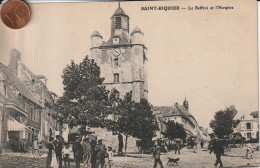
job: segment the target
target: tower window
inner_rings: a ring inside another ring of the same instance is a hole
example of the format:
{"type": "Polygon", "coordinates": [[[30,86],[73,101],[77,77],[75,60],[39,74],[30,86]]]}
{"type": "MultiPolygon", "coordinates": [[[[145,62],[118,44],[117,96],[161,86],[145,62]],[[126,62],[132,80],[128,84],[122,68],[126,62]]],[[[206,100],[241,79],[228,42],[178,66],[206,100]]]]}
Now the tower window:
{"type": "Polygon", "coordinates": [[[118,58],[115,58],[114,61],[114,66],[117,67],[118,67],[119,63],[118,62],[118,58]]]}
{"type": "Polygon", "coordinates": [[[121,17],[115,17],[115,29],[121,29],[122,27],[122,22],[121,17]]]}
{"type": "Polygon", "coordinates": [[[116,73],[114,75],[114,82],[117,83],[119,82],[119,75],[120,74],[116,73]]]}

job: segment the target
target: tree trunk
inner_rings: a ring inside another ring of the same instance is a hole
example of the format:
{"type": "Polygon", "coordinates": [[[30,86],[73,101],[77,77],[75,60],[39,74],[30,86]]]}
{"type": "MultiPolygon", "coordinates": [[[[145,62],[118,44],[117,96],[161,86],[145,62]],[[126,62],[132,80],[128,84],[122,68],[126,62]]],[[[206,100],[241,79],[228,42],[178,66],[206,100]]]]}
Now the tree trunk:
{"type": "Polygon", "coordinates": [[[126,134],[125,138],[126,136],[125,141],[125,157],[127,157],[127,144],[128,136],[126,134]]]}

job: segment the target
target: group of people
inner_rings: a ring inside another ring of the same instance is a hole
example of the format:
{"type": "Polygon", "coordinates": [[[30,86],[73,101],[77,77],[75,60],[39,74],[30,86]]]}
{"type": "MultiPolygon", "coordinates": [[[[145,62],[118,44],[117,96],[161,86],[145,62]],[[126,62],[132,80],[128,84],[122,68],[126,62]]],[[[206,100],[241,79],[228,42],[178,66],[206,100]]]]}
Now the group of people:
{"type": "Polygon", "coordinates": [[[102,138],[97,141],[97,139],[91,140],[87,137],[81,138],[83,137],[78,136],[77,135],[76,140],[73,144],[72,149],[70,148],[69,143],[65,143],[65,144],[60,140],[60,136],[58,134],[55,141],[53,137],[51,137],[48,146],[49,151],[48,154],[46,167],[49,168],[51,167],[56,168],[61,168],[62,166],[62,159],[64,162],[64,166],[69,168],[70,166],[70,159],[75,159],[74,160],[76,164],[76,168],[80,168],[80,164],[83,160],[83,167],[86,168],[111,168],[113,157],[112,147],[108,147],[108,150],[106,147],[102,142],[102,138]],[[74,158],[71,155],[73,151],[74,157],[74,158]]]}
{"type": "MultiPolygon", "coordinates": [[[[32,149],[32,154],[36,155],[40,155],[39,150],[40,149],[42,149],[43,145],[41,141],[39,142],[37,137],[34,138],[36,139],[34,139],[32,148],[33,150],[32,149]]],[[[21,151],[24,151],[26,147],[25,146],[25,140],[23,141],[21,141],[21,151]]]]}

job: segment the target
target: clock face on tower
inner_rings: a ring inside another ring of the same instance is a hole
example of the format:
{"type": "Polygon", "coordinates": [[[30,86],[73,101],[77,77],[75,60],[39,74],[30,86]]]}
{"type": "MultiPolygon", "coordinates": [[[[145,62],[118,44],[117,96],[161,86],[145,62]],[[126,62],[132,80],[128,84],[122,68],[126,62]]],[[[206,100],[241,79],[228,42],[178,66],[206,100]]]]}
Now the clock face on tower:
{"type": "Polygon", "coordinates": [[[121,54],[121,50],[118,48],[114,48],[113,51],[113,55],[117,57],[121,54]]]}

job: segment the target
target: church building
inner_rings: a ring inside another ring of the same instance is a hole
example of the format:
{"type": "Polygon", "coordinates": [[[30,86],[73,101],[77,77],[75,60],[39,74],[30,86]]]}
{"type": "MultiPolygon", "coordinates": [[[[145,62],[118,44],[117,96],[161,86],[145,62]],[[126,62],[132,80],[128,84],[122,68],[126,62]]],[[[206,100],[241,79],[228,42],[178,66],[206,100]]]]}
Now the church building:
{"type": "Polygon", "coordinates": [[[98,31],[94,31],[91,37],[91,47],[90,49],[91,53],[90,58],[95,60],[101,71],[101,77],[104,77],[105,79],[103,83],[108,90],[116,89],[119,93],[120,98],[123,98],[126,93],[132,91],[133,100],[138,102],[142,98],[148,98],[147,75],[146,69],[147,63],[147,49],[143,42],[143,32],[137,27],[129,34],[129,17],[120,6],[120,3],[119,6],[114,13],[111,18],[111,33],[110,37],[107,41],[103,41],[103,38],[98,31]]]}

